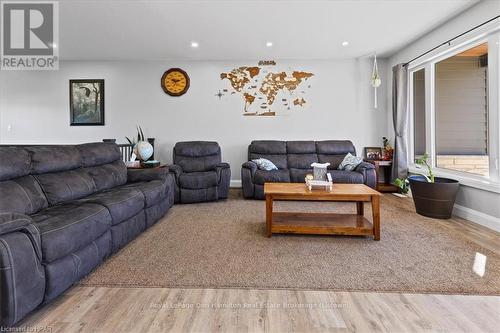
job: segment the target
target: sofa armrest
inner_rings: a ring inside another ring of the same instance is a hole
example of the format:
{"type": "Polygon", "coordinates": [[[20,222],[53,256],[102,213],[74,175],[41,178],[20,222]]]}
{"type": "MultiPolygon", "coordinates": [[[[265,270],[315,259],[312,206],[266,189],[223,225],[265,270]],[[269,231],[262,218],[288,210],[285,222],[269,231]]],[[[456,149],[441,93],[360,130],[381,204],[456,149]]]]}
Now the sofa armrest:
{"type": "Polygon", "coordinates": [[[364,184],[372,188],[376,188],[377,177],[375,167],[373,164],[366,162],[361,162],[354,170],[354,171],[362,174],[364,179],[364,184]]]}
{"type": "Polygon", "coordinates": [[[32,219],[28,216],[23,214],[13,213],[0,213],[0,235],[6,234],[8,233],[22,230],[33,223],[32,219]]]}
{"type": "Polygon", "coordinates": [[[366,162],[360,162],[362,163],[358,164],[354,170],[354,171],[362,173],[363,172],[368,169],[375,169],[374,165],[370,163],[366,162]]]}
{"type": "Polygon", "coordinates": [[[169,170],[172,174],[173,173],[176,183],[178,183],[178,179],[179,177],[183,172],[182,168],[178,165],[174,164],[169,166],[169,170]]]}
{"type": "Polygon", "coordinates": [[[251,161],[248,161],[242,164],[241,172],[242,190],[244,199],[245,198],[254,198],[255,192],[255,187],[253,182],[253,178],[258,168],[257,169],[257,164],[251,161]]]}
{"type": "Polygon", "coordinates": [[[214,167],[215,170],[226,169],[230,168],[230,165],[228,163],[222,162],[217,164],[214,167]]]}
{"type": "Polygon", "coordinates": [[[0,213],[0,282],[1,288],[0,307],[1,311],[0,326],[5,327],[12,326],[21,320],[30,312],[42,303],[45,294],[46,282],[45,272],[42,263],[41,239],[39,230],[31,218],[26,215],[8,212],[9,213],[0,213]]]}
{"type": "Polygon", "coordinates": [[[7,212],[3,212],[5,213],[0,213],[0,236],[15,232],[21,232],[26,234],[32,243],[35,250],[37,256],[40,261],[42,260],[41,247],[41,242],[40,233],[37,227],[33,221],[29,216],[23,214],[7,212]]]}
{"type": "Polygon", "coordinates": [[[227,163],[222,162],[215,165],[214,169],[217,174],[218,182],[218,198],[220,199],[224,199],[228,198],[231,176],[231,172],[230,165],[227,163]]]}
{"type": "Polygon", "coordinates": [[[251,161],[247,161],[242,164],[242,168],[245,168],[250,170],[252,175],[256,172],[258,168],[256,163],[251,161]]]}
{"type": "Polygon", "coordinates": [[[169,169],[168,167],[159,167],[161,168],[129,169],[127,171],[127,183],[131,183],[144,181],[161,180],[165,179],[168,173],[169,169]]]}

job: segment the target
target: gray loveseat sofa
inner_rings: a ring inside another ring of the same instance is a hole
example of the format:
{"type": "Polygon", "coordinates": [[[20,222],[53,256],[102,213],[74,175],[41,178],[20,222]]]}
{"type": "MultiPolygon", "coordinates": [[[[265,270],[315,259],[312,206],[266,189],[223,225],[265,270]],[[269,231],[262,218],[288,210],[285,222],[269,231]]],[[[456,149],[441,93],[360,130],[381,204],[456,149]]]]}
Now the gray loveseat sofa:
{"type": "Polygon", "coordinates": [[[315,141],[281,141],[264,140],[260,141],[252,141],[248,148],[248,162],[243,163],[241,172],[243,193],[244,198],[264,199],[264,182],[290,182],[303,183],[307,173],[312,173],[311,164],[315,162],[323,163],[330,162],[329,170],[335,183],[360,183],[375,188],[376,182],[376,176],[374,166],[369,163],[363,162],[353,171],[336,170],[344,158],[349,153],[356,155],[356,150],[351,141],[343,140],[315,141]],[[264,158],[273,162],[279,170],[259,170],[253,159],[264,158]]]}
{"type": "Polygon", "coordinates": [[[174,203],[173,178],[165,169],[137,170],[127,170],[122,160],[118,146],[112,143],[92,143],[72,146],[0,146],[0,326],[13,325],[39,305],[53,299],[97,266],[107,257],[118,250],[162,217],[174,203]]]}
{"type": "Polygon", "coordinates": [[[227,199],[229,190],[231,174],[230,167],[228,163],[221,162],[221,150],[219,144],[215,142],[203,141],[188,141],[176,143],[173,150],[173,164],[169,167],[171,172],[175,175],[175,203],[192,203],[218,200],[219,199],[227,199]]]}

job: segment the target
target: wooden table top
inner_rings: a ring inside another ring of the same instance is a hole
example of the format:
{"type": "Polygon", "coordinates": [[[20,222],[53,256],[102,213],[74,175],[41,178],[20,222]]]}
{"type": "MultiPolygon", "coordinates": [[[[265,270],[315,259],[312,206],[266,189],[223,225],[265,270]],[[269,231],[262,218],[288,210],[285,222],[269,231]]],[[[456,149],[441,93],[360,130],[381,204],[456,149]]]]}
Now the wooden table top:
{"type": "Polygon", "coordinates": [[[372,196],[374,195],[379,196],[381,193],[363,184],[346,184],[334,183],[332,191],[329,191],[322,188],[313,188],[310,192],[305,183],[264,183],[264,194],[290,195],[294,195],[307,197],[308,196],[328,196],[332,197],[341,196],[372,196]]]}

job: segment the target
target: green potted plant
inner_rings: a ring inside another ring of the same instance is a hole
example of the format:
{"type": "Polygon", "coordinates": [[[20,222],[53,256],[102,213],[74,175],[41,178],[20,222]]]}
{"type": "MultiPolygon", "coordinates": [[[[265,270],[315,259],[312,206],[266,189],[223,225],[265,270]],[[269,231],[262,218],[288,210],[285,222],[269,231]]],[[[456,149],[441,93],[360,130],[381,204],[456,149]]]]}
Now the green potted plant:
{"type": "Polygon", "coordinates": [[[414,202],[417,213],[421,215],[434,218],[447,219],[451,217],[456,197],[459,187],[459,181],[441,177],[435,177],[431,167],[428,162],[428,154],[426,153],[420,158],[415,161],[418,167],[427,167],[427,174],[421,174],[411,175],[408,179],[412,193],[412,197],[414,202]]]}
{"type": "Polygon", "coordinates": [[[407,195],[409,191],[409,180],[406,178],[397,178],[393,183],[398,189],[400,194],[402,194],[402,196],[407,196],[407,195]]]}

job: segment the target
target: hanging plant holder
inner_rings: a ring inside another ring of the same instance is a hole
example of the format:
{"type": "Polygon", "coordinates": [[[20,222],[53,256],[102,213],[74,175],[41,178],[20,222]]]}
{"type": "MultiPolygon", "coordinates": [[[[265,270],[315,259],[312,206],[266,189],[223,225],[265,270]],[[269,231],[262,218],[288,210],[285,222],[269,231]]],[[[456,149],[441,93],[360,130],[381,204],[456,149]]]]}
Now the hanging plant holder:
{"type": "Polygon", "coordinates": [[[371,84],[374,89],[374,107],[376,110],[378,106],[377,103],[377,89],[381,84],[381,80],[378,69],[376,54],[375,53],[374,60],[372,74],[371,80],[371,84]]]}

